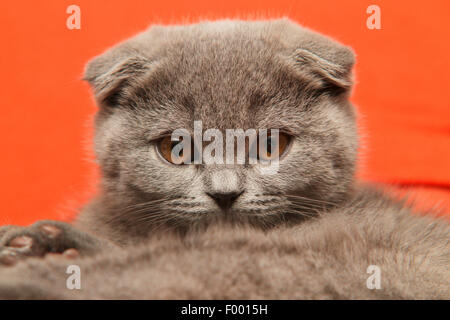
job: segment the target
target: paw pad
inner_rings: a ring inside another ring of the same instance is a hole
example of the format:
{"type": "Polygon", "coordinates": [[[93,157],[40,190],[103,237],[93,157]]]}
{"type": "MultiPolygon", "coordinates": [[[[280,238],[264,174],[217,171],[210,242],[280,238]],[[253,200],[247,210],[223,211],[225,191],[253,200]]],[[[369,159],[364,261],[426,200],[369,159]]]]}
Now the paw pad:
{"type": "Polygon", "coordinates": [[[72,249],[68,249],[63,252],[63,256],[69,259],[73,259],[78,258],[80,254],[79,254],[78,250],[71,248],[72,249]]]}
{"type": "Polygon", "coordinates": [[[8,266],[14,265],[17,261],[17,253],[11,250],[4,250],[0,256],[0,264],[2,264],[8,266]]]}
{"type": "Polygon", "coordinates": [[[66,250],[61,253],[48,253],[47,252],[46,257],[51,257],[59,259],[59,258],[74,259],[78,258],[80,255],[78,251],[78,250],[72,248],[66,250]]]}
{"type": "Polygon", "coordinates": [[[52,225],[43,225],[39,227],[41,231],[42,231],[48,236],[51,238],[55,238],[56,237],[60,234],[61,234],[62,230],[52,225]]]}
{"type": "Polygon", "coordinates": [[[27,236],[20,236],[11,240],[8,244],[9,247],[18,248],[22,248],[31,247],[33,240],[31,237],[27,236]]]}

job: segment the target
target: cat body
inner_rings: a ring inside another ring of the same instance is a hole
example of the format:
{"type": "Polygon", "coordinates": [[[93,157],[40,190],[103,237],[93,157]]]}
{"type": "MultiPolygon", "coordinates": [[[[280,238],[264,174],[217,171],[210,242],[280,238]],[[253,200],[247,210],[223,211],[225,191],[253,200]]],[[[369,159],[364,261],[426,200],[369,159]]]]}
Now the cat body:
{"type": "Polygon", "coordinates": [[[431,217],[413,215],[407,206],[355,181],[354,175],[358,143],[354,108],[348,100],[352,84],[353,52],[345,46],[286,20],[250,22],[225,20],[185,26],[155,26],[107,51],[88,64],[85,79],[92,85],[99,109],[95,122],[95,151],[102,172],[101,193],[79,215],[73,225],[43,220],[28,228],[0,227],[0,298],[14,298],[233,299],[286,298],[315,299],[450,298],[449,243],[450,228],[447,221],[431,217]],[[195,121],[201,121],[203,129],[224,133],[228,129],[276,129],[280,131],[278,168],[274,174],[264,174],[264,163],[225,164],[210,163],[175,164],[165,150],[168,135],[181,127],[195,137],[195,121]],[[83,278],[81,290],[68,290],[66,268],[72,264],[79,266],[83,278]],[[77,249],[82,256],[70,261],[61,257],[33,258],[51,252],[65,252],[69,249],[77,249]],[[22,260],[12,267],[1,267],[18,258],[22,260]]]}

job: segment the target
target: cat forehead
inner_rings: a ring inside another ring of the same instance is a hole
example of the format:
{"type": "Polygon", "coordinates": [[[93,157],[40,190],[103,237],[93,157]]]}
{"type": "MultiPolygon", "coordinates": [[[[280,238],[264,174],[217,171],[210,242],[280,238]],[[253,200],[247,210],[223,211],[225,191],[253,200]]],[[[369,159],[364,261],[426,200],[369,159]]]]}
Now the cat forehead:
{"type": "MultiPolygon", "coordinates": [[[[261,121],[273,107],[287,109],[292,107],[291,113],[299,107],[298,92],[301,86],[282,63],[278,55],[279,47],[268,40],[265,32],[249,34],[248,29],[236,30],[233,22],[225,22],[213,25],[212,31],[199,28],[197,32],[188,32],[197,28],[180,27],[173,29],[164,27],[161,31],[168,37],[155,55],[162,62],[156,66],[154,72],[150,72],[146,81],[140,82],[148,99],[156,98],[156,103],[170,105],[160,109],[167,116],[179,116],[179,112],[191,114],[191,118],[202,121],[206,127],[217,128],[242,128],[253,127],[261,121]],[[223,24],[227,26],[224,31],[223,24]]],[[[278,110],[279,116],[284,114],[278,110]]],[[[279,121],[284,119],[280,116],[279,121]]]]}
{"type": "MultiPolygon", "coordinates": [[[[150,75],[148,79],[140,84],[142,90],[136,90],[145,96],[139,100],[149,102],[141,104],[142,107],[160,116],[181,119],[202,120],[205,127],[222,129],[231,128],[252,128],[273,119],[274,112],[277,116],[277,122],[289,121],[293,112],[302,108],[301,87],[297,80],[285,73],[268,57],[261,57],[250,60],[237,54],[235,60],[223,53],[214,55],[206,54],[192,51],[191,62],[180,59],[169,60],[155,73],[150,75]]],[[[190,52],[186,50],[183,54],[190,52]]]]}

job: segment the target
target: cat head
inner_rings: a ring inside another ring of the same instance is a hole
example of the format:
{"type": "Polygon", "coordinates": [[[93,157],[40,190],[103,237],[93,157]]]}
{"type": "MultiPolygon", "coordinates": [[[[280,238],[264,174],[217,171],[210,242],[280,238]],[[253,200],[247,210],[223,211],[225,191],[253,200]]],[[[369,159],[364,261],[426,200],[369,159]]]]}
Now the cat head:
{"type": "Polygon", "coordinates": [[[103,196],[120,208],[116,214],[119,219],[149,230],[155,225],[190,226],[217,221],[247,222],[267,227],[287,219],[309,216],[346,198],[352,188],[357,146],[357,138],[354,111],[348,99],[352,84],[352,69],[354,58],[352,51],[330,39],[284,19],[252,22],[226,20],[182,26],[155,26],[93,59],[87,66],[85,78],[92,86],[99,109],[96,120],[95,150],[103,175],[103,196]],[[213,128],[225,137],[227,128],[247,130],[278,129],[283,142],[276,173],[264,175],[262,163],[226,164],[173,164],[164,149],[170,147],[170,134],[181,127],[194,135],[194,124],[201,120],[202,132],[213,128]]]}

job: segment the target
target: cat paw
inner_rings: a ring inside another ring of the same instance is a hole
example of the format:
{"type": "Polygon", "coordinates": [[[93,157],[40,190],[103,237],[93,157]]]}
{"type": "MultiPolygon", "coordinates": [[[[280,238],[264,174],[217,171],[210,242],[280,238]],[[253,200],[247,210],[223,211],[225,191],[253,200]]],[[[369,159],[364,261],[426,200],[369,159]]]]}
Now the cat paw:
{"type": "Polygon", "coordinates": [[[96,252],[100,250],[103,244],[99,239],[78,230],[66,223],[62,222],[47,220],[42,220],[28,227],[6,226],[0,228],[0,265],[6,266],[13,265],[19,261],[28,257],[35,257],[54,256],[63,257],[71,259],[76,258],[81,255],[88,255],[96,252]]]}

